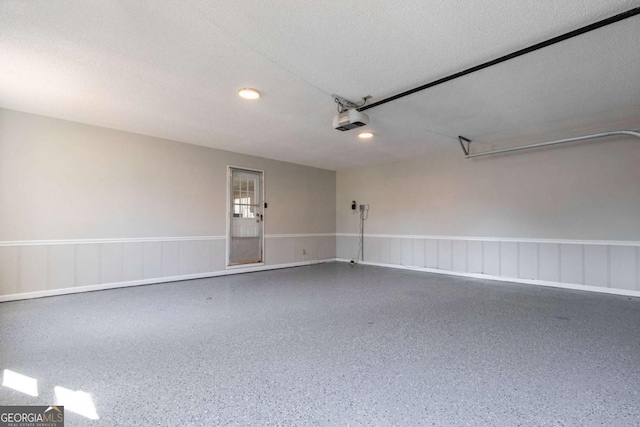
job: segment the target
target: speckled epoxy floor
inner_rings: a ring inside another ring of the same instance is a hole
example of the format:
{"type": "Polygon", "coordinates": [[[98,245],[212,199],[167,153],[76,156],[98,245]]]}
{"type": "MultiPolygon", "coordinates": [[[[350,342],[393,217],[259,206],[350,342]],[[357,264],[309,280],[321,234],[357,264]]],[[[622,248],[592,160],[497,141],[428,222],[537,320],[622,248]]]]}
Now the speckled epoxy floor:
{"type": "Polygon", "coordinates": [[[67,426],[90,425],[121,426],[304,425],[607,425],[640,425],[640,299],[347,264],[325,264],[306,267],[47,298],[0,304],[0,369],[9,369],[39,379],[40,397],[31,397],[0,386],[0,404],[52,404],[54,385],[91,392],[100,419],[94,422],[67,412],[67,426]]]}

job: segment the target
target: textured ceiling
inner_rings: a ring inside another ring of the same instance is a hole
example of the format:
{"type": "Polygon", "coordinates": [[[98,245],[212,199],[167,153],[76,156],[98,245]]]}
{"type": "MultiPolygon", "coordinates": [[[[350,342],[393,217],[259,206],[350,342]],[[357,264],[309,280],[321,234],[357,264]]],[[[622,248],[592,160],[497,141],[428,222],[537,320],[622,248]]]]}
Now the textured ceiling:
{"type": "Polygon", "coordinates": [[[367,143],[357,139],[357,131],[337,132],[330,127],[335,110],[331,92],[356,100],[368,94],[380,99],[640,5],[640,1],[618,0],[542,0],[534,2],[451,0],[292,1],[263,2],[258,0],[225,2],[205,0],[143,1],[115,1],[3,0],[0,5],[0,106],[18,110],[292,162],[333,169],[391,162],[458,148],[455,136],[461,134],[485,144],[540,141],[542,137],[571,136],[580,130],[604,131],[619,126],[640,127],[640,15],[629,19],[368,111],[376,137],[367,143]],[[245,102],[236,96],[238,87],[255,86],[265,95],[259,102],[245,102]]]}

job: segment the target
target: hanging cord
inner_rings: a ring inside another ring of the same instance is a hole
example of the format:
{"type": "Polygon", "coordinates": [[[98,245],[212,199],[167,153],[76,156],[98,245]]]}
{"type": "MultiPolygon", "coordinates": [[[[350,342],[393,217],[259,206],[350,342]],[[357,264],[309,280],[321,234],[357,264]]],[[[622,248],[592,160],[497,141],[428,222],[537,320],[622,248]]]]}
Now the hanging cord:
{"type": "Polygon", "coordinates": [[[359,246],[357,255],[355,259],[356,264],[362,257],[362,261],[364,261],[364,222],[368,219],[369,205],[367,204],[364,210],[360,210],[359,236],[359,246]]]}

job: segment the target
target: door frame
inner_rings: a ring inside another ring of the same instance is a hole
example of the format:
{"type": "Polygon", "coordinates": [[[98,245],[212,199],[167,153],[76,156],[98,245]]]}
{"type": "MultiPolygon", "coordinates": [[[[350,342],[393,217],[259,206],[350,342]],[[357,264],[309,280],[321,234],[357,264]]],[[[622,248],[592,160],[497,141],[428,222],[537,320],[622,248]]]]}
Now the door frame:
{"type": "Polygon", "coordinates": [[[265,265],[265,219],[265,210],[264,206],[265,196],[265,171],[260,169],[251,168],[231,165],[227,165],[226,190],[226,246],[225,269],[238,269],[265,265]],[[230,265],[232,227],[231,218],[231,198],[232,176],[232,169],[251,172],[257,172],[261,174],[260,203],[262,215],[260,231],[261,229],[261,261],[256,263],[239,264],[235,265],[230,265]]]}

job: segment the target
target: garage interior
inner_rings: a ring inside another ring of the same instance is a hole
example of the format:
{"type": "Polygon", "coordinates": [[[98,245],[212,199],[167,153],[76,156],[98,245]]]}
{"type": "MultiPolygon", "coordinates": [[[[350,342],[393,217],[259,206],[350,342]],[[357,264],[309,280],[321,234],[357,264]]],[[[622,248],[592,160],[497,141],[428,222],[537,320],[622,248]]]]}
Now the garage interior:
{"type": "Polygon", "coordinates": [[[639,1],[440,2],[436,1],[214,2],[200,0],[99,2],[6,0],[0,7],[0,408],[19,405],[64,406],[66,425],[640,425],[640,73],[640,5],[639,1]]]}

